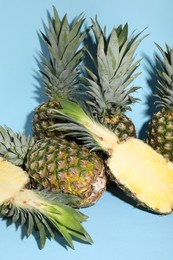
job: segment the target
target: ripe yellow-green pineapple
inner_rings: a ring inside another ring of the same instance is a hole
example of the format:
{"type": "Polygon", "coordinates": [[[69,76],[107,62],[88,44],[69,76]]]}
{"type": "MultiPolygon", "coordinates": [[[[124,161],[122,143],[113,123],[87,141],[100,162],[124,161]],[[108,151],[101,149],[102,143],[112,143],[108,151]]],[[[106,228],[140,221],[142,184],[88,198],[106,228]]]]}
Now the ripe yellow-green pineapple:
{"type": "Polygon", "coordinates": [[[78,84],[79,71],[78,67],[83,59],[84,48],[82,44],[88,30],[81,31],[81,29],[85,20],[82,14],[75,19],[71,25],[69,23],[66,14],[61,21],[55,7],[53,7],[54,14],[53,18],[49,20],[49,28],[46,28],[46,34],[42,34],[43,39],[48,49],[48,52],[46,56],[42,52],[42,60],[40,63],[42,67],[41,71],[42,85],[44,90],[44,94],[48,97],[48,101],[42,103],[39,107],[35,109],[34,113],[33,122],[33,134],[36,139],[40,139],[45,137],[51,137],[58,134],[53,132],[47,131],[49,126],[55,123],[55,119],[50,119],[47,114],[47,110],[50,108],[59,108],[59,99],[64,98],[71,97],[75,86],[78,84]]]}
{"type": "Polygon", "coordinates": [[[59,108],[59,99],[63,97],[72,97],[72,93],[79,80],[78,77],[78,67],[83,58],[84,46],[81,46],[88,30],[81,33],[81,28],[84,22],[83,16],[81,15],[75,19],[71,25],[69,25],[66,14],[61,21],[55,8],[54,9],[54,17],[49,23],[49,29],[47,29],[47,36],[43,34],[43,38],[48,47],[49,54],[49,58],[44,57],[42,64],[43,68],[42,74],[45,92],[50,100],[42,104],[35,110],[35,114],[33,120],[33,133],[34,137],[37,141],[30,149],[27,159],[27,168],[30,175],[32,186],[40,189],[57,190],[61,189],[65,193],[73,194],[78,196],[82,199],[77,202],[76,206],[81,207],[89,206],[95,204],[105,190],[106,186],[106,177],[104,171],[104,166],[100,158],[94,152],[92,153],[88,150],[75,142],[64,137],[64,133],[49,131],[49,127],[58,121],[49,117],[48,112],[51,108],[59,108]]]}
{"type": "Polygon", "coordinates": [[[59,130],[66,129],[70,135],[74,135],[80,137],[88,147],[100,149],[108,154],[108,159],[106,163],[109,168],[115,182],[129,195],[139,202],[138,203],[152,210],[161,214],[167,214],[172,212],[173,208],[173,163],[165,159],[162,155],[158,153],[150,146],[137,138],[131,137],[125,141],[121,142],[114,132],[92,117],[88,111],[85,112],[80,106],[73,102],[66,100],[62,100],[61,103],[62,109],[57,110],[52,110],[52,113],[58,118],[71,120],[71,125],[69,128],[69,123],[59,123],[52,128],[59,130]]]}
{"type": "Polygon", "coordinates": [[[72,141],[69,141],[65,139],[55,138],[46,138],[38,140],[34,143],[34,138],[31,139],[25,136],[25,134],[15,133],[8,127],[0,127],[0,155],[2,156],[11,162],[22,167],[27,170],[30,178],[30,186],[35,189],[53,191],[60,191],[66,194],[77,195],[78,200],[74,200],[73,207],[86,207],[95,204],[100,198],[106,188],[106,183],[105,168],[101,159],[94,152],[90,152],[87,148],[81,146],[72,141]]]}
{"type": "Polygon", "coordinates": [[[25,187],[29,181],[29,175],[22,168],[15,165],[2,157],[0,157],[0,216],[4,218],[10,218],[14,222],[20,221],[22,226],[27,226],[27,234],[28,238],[32,234],[34,230],[40,233],[40,247],[43,248],[45,244],[47,236],[54,238],[57,231],[60,232],[70,246],[74,248],[72,240],[74,237],[86,242],[92,243],[92,240],[80,223],[87,219],[85,215],[65,204],[69,203],[75,199],[69,196],[56,193],[51,193],[46,191],[30,190],[25,187]]]}
{"type": "Polygon", "coordinates": [[[147,143],[151,145],[157,152],[162,154],[166,158],[171,161],[173,161],[173,49],[167,43],[164,50],[157,44],[156,44],[159,50],[163,57],[156,56],[156,60],[159,67],[156,72],[158,77],[158,84],[159,82],[157,97],[158,98],[157,103],[158,107],[160,108],[158,112],[153,115],[149,126],[149,130],[147,136],[147,143]]]}
{"type": "Polygon", "coordinates": [[[103,32],[96,18],[95,22],[92,19],[92,30],[95,36],[96,54],[88,53],[95,66],[95,71],[87,66],[85,67],[86,75],[83,79],[85,92],[86,101],[94,115],[96,117],[102,122],[112,128],[121,141],[126,139],[130,136],[136,136],[135,127],[133,123],[125,114],[126,110],[131,110],[131,105],[138,101],[139,99],[133,96],[139,87],[133,86],[129,86],[132,82],[140,73],[134,73],[139,66],[140,60],[135,60],[135,53],[136,49],[144,37],[138,40],[141,33],[135,35],[133,34],[129,36],[128,28],[128,24],[118,26],[117,28],[113,28],[108,38],[106,35],[106,27],[103,32]]]}

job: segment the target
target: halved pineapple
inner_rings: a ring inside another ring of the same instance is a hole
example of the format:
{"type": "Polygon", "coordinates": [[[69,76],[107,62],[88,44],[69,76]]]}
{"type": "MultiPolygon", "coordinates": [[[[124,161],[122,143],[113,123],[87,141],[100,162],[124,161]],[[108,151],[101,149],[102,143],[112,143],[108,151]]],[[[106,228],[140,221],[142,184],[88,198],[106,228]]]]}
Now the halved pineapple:
{"type": "Polygon", "coordinates": [[[125,189],[129,190],[133,196],[137,198],[141,203],[146,205],[151,209],[157,212],[166,214],[171,212],[173,208],[173,164],[169,162],[165,159],[161,155],[157,153],[149,146],[144,143],[140,140],[133,138],[129,138],[126,142],[118,144],[115,148],[110,158],[107,163],[113,175],[118,183],[121,183],[125,189]]]}
{"type": "Polygon", "coordinates": [[[52,193],[45,191],[29,190],[24,187],[28,181],[28,176],[26,172],[21,168],[11,163],[0,157],[0,217],[10,217],[13,223],[21,219],[21,225],[27,224],[27,236],[30,236],[35,228],[39,232],[40,236],[41,248],[45,245],[47,234],[51,237],[55,237],[55,231],[59,231],[71,247],[74,248],[72,238],[75,237],[83,241],[87,242],[92,243],[92,239],[82,226],[81,222],[85,221],[87,218],[85,215],[74,209],[64,204],[70,204],[70,202],[75,197],[65,196],[61,194],[52,193]]]}
{"type": "Polygon", "coordinates": [[[56,117],[67,119],[72,122],[71,124],[67,123],[56,124],[53,128],[59,130],[64,129],[69,131],[69,134],[77,136],[84,140],[85,144],[95,149],[96,148],[105,151],[109,156],[107,164],[110,169],[113,178],[119,186],[135,199],[139,201],[139,203],[161,214],[167,214],[171,212],[173,208],[173,163],[167,160],[148,145],[142,141],[136,138],[130,138],[126,141],[120,142],[119,138],[109,129],[89,116],[89,110],[86,114],[80,106],[73,102],[65,100],[62,100],[61,105],[63,109],[52,111],[56,117]]]}

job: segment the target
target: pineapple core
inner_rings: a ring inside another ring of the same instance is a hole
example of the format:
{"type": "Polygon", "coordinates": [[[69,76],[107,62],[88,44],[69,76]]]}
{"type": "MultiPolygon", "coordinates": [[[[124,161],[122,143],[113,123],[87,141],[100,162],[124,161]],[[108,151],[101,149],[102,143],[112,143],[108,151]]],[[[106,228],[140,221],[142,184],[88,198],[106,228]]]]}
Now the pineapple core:
{"type": "Polygon", "coordinates": [[[149,208],[159,213],[163,214],[167,214],[171,212],[173,208],[173,164],[165,159],[161,155],[156,152],[148,145],[144,143],[140,140],[133,138],[129,138],[126,142],[122,143],[116,145],[112,154],[108,161],[108,165],[114,176],[117,181],[138,200],[143,204],[149,208]]]}
{"type": "Polygon", "coordinates": [[[25,185],[28,181],[29,180],[27,175],[25,171],[22,170],[22,168],[16,166],[0,157],[0,205],[11,198],[13,198],[15,194],[19,192],[25,185]]]}

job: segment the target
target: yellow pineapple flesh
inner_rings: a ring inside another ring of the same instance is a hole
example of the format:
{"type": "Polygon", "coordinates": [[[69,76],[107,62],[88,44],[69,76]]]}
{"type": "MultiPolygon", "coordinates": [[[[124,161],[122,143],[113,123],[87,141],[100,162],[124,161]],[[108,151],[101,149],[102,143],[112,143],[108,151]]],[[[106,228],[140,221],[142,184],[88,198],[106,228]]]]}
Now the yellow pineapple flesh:
{"type": "Polygon", "coordinates": [[[145,144],[140,140],[131,138],[129,140],[116,146],[108,162],[108,166],[109,166],[117,181],[119,182],[137,198],[141,202],[146,205],[151,209],[157,212],[162,213],[170,213],[173,208],[173,164],[167,161],[161,155],[157,153],[149,146],[145,144]]]}
{"type": "Polygon", "coordinates": [[[22,168],[16,166],[5,160],[1,157],[0,158],[0,205],[5,201],[11,198],[22,189],[29,180],[28,175],[24,172],[22,168]]]}

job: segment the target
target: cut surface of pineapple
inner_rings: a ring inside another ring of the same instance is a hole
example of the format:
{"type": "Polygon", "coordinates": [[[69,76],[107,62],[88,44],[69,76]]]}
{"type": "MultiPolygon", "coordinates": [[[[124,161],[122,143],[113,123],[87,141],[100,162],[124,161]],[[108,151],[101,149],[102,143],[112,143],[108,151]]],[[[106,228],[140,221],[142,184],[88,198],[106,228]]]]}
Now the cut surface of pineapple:
{"type": "Polygon", "coordinates": [[[65,239],[68,244],[74,249],[72,238],[75,237],[81,240],[89,243],[93,242],[91,238],[87,232],[86,232],[81,223],[87,219],[85,215],[65,204],[66,202],[67,204],[74,199],[67,196],[63,198],[61,194],[49,193],[46,191],[31,190],[25,189],[25,186],[29,180],[27,173],[21,168],[5,160],[4,158],[0,157],[0,217],[10,217],[13,222],[17,222],[19,219],[22,227],[26,223],[27,233],[27,238],[32,234],[34,230],[38,230],[40,237],[40,248],[43,248],[45,244],[47,235],[48,233],[53,239],[55,235],[54,231],[59,231],[65,239]]]}
{"type": "MultiPolygon", "coordinates": [[[[92,147],[97,147],[108,153],[109,157],[107,161],[107,165],[110,169],[113,178],[118,185],[141,204],[150,209],[161,214],[166,214],[171,213],[173,206],[173,163],[165,159],[162,155],[158,153],[150,146],[139,139],[131,137],[126,141],[120,142],[117,136],[109,129],[99,122],[95,121],[84,112],[79,105],[70,101],[63,101],[61,104],[63,109],[56,111],[60,118],[67,118],[73,122],[70,126],[71,135],[77,134],[83,137],[84,142],[85,140],[85,145],[92,147]]],[[[56,126],[58,130],[62,129],[69,130],[69,125],[64,123],[56,126]]]]}
{"type": "Polygon", "coordinates": [[[11,198],[12,197],[22,189],[29,180],[28,176],[25,171],[21,168],[12,164],[1,157],[0,158],[0,205],[5,201],[11,198]]]}
{"type": "Polygon", "coordinates": [[[130,193],[141,202],[151,209],[157,212],[162,214],[166,214],[171,212],[173,208],[173,164],[165,159],[161,155],[154,151],[151,147],[140,140],[131,137],[128,141],[118,144],[115,148],[109,160],[108,161],[108,165],[117,181],[123,185],[130,193]]]}

